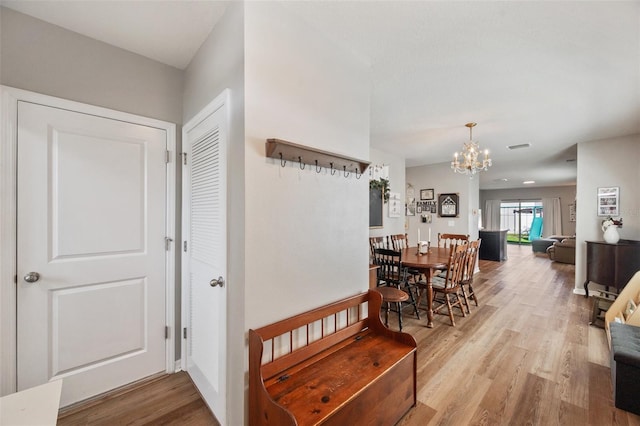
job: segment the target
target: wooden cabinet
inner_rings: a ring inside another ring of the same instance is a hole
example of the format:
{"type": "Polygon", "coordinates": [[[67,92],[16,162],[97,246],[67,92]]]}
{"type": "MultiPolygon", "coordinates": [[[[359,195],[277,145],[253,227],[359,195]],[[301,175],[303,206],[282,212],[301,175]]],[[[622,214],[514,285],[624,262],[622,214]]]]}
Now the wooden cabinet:
{"type": "Polygon", "coordinates": [[[506,238],[507,230],[479,230],[479,237],[481,240],[481,244],[479,250],[479,258],[485,260],[502,261],[507,259],[507,243],[506,238]]]}
{"type": "Polygon", "coordinates": [[[592,281],[598,284],[610,287],[614,287],[619,293],[631,278],[640,268],[640,241],[632,240],[620,240],[617,244],[612,244],[601,241],[587,241],[587,276],[584,287],[588,298],[588,284],[592,281]]]}

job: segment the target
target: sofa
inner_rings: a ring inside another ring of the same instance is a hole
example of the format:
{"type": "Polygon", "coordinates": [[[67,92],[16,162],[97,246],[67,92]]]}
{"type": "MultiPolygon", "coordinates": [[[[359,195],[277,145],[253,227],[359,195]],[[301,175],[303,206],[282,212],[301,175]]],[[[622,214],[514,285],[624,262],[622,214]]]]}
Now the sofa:
{"type": "Polygon", "coordinates": [[[552,236],[536,239],[532,241],[532,251],[535,253],[540,253],[545,254],[548,247],[550,247],[554,243],[568,238],[572,238],[571,236],[555,235],[550,235],[552,236]]]}
{"type": "Polygon", "coordinates": [[[566,238],[561,241],[557,241],[548,247],[546,251],[550,259],[550,260],[562,263],[575,264],[576,238],[566,238]]]}

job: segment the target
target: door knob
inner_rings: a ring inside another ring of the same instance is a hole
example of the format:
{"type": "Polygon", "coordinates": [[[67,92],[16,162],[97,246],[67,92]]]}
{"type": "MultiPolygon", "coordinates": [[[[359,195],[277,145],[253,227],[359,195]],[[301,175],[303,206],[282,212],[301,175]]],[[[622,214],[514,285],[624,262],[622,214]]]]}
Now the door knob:
{"type": "Polygon", "coordinates": [[[39,273],[35,272],[30,272],[26,274],[23,279],[27,282],[30,283],[34,283],[38,281],[40,277],[39,273]]]}
{"type": "Polygon", "coordinates": [[[211,287],[215,287],[218,286],[223,287],[224,283],[224,281],[223,277],[219,276],[218,279],[213,279],[210,281],[210,285],[211,287]]]}

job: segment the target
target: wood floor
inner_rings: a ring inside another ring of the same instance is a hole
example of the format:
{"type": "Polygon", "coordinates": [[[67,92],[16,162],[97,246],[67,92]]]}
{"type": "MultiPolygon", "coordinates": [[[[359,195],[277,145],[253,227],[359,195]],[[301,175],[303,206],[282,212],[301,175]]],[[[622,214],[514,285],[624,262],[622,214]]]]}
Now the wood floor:
{"type": "Polygon", "coordinates": [[[474,288],[480,300],[480,307],[471,306],[471,315],[464,318],[456,315],[456,327],[451,327],[447,315],[436,315],[434,329],[427,329],[407,311],[404,330],[414,335],[418,343],[418,405],[401,420],[400,426],[427,425],[640,425],[640,417],[615,408],[612,399],[608,348],[604,331],[589,325],[591,301],[573,293],[575,266],[552,262],[545,256],[535,256],[529,247],[509,246],[507,262],[479,261],[480,273],[476,275],[474,288]]]}
{"type": "MultiPolygon", "coordinates": [[[[504,262],[480,261],[475,288],[481,303],[479,307],[472,306],[471,315],[463,318],[457,312],[456,327],[451,327],[447,315],[436,315],[434,329],[425,328],[426,316],[418,322],[408,308],[404,317],[404,330],[414,335],[418,343],[418,404],[400,421],[399,426],[451,425],[640,425],[640,417],[615,408],[612,401],[608,348],[603,330],[588,325],[591,305],[589,300],[572,292],[574,285],[574,266],[550,262],[547,257],[533,255],[530,247],[509,246],[509,260],[504,262]]],[[[180,373],[162,378],[128,393],[75,412],[59,420],[59,425],[217,425],[186,375],[180,373]]]]}
{"type": "Polygon", "coordinates": [[[186,373],[181,372],[176,374],[166,375],[124,392],[117,392],[113,395],[85,404],[60,415],[58,421],[58,426],[75,426],[86,425],[109,426],[134,425],[139,426],[150,425],[218,426],[217,422],[207,407],[186,373]]]}

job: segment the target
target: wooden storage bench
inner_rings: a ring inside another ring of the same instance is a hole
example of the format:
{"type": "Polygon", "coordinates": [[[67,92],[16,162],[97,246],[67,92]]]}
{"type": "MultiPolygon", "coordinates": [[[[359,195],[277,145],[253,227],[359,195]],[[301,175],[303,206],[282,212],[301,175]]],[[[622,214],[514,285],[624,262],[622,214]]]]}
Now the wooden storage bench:
{"type": "Polygon", "coordinates": [[[363,424],[394,425],[416,402],[416,341],[411,335],[387,329],[380,320],[381,294],[373,290],[295,316],[255,330],[249,330],[249,425],[350,425],[363,424]]]}

